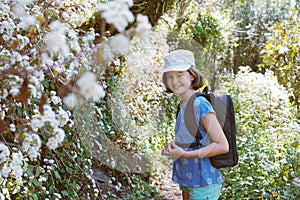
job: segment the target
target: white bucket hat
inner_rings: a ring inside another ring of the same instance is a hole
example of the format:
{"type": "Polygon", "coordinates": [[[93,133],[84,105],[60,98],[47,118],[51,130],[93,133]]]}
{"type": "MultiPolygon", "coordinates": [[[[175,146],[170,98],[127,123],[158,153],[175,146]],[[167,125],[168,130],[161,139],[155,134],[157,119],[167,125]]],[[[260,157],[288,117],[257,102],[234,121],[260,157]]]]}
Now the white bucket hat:
{"type": "Polygon", "coordinates": [[[162,70],[163,74],[164,72],[173,71],[184,71],[188,70],[191,66],[196,66],[194,56],[192,52],[187,50],[182,49],[178,49],[169,53],[164,59],[164,66],[162,70]]]}

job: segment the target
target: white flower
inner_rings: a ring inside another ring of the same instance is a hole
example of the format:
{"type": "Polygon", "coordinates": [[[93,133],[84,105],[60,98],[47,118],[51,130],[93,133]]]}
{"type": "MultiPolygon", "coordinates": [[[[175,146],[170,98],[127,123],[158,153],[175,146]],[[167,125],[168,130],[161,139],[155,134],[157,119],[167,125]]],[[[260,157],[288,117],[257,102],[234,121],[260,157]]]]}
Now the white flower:
{"type": "Polygon", "coordinates": [[[143,61],[142,59],[142,55],[141,55],[137,52],[133,52],[129,54],[126,60],[126,63],[129,65],[136,65],[142,62],[143,61]]]}
{"type": "Polygon", "coordinates": [[[83,85],[87,83],[85,82],[96,82],[96,75],[94,73],[90,72],[86,72],[78,79],[77,83],[80,88],[82,84],[83,85]]]}
{"type": "Polygon", "coordinates": [[[49,149],[54,150],[58,147],[61,142],[63,142],[65,135],[65,133],[63,129],[59,128],[55,128],[53,132],[54,134],[54,136],[49,138],[46,144],[47,145],[49,149]]]}
{"type": "Polygon", "coordinates": [[[137,25],[136,29],[135,29],[137,33],[142,33],[146,31],[147,33],[152,27],[150,23],[149,24],[148,16],[142,15],[143,14],[138,14],[137,16],[137,20],[136,18],[138,24],[137,25]]]}
{"type": "Polygon", "coordinates": [[[59,143],[63,142],[65,135],[65,133],[63,129],[59,128],[55,128],[53,132],[55,136],[54,136],[56,139],[58,143],[59,143]]]}
{"type": "Polygon", "coordinates": [[[102,11],[102,17],[106,19],[107,23],[112,24],[114,25],[117,30],[121,32],[124,31],[128,24],[128,22],[133,22],[134,20],[134,16],[130,10],[129,9],[133,4],[133,0],[117,0],[113,1],[110,1],[104,4],[102,4],[98,7],[97,11],[102,11]]]}
{"type": "Polygon", "coordinates": [[[1,9],[3,13],[8,12],[10,11],[10,7],[7,5],[1,2],[0,3],[0,11],[1,9]]]}
{"type": "Polygon", "coordinates": [[[8,92],[14,96],[15,96],[19,93],[20,89],[19,91],[20,87],[19,85],[12,85],[10,91],[8,92]]]}
{"type": "Polygon", "coordinates": [[[51,22],[50,27],[51,31],[54,31],[60,34],[64,34],[65,36],[65,33],[69,30],[67,26],[59,21],[60,20],[56,20],[56,21],[51,22]]]}
{"type": "Polygon", "coordinates": [[[102,86],[98,84],[95,86],[95,87],[93,99],[93,101],[97,102],[98,101],[105,96],[105,92],[102,86]]]}
{"type": "Polygon", "coordinates": [[[65,97],[64,97],[63,101],[69,109],[73,109],[77,106],[78,102],[77,96],[75,94],[71,93],[69,94],[65,97]]]}
{"type": "Polygon", "coordinates": [[[26,14],[25,7],[22,5],[15,5],[13,9],[14,14],[19,17],[25,16],[26,14]]]}
{"type": "Polygon", "coordinates": [[[65,35],[59,33],[54,31],[55,32],[51,32],[46,35],[44,41],[45,39],[46,47],[51,51],[49,52],[55,53],[59,52],[62,53],[63,56],[66,56],[69,51],[68,47],[66,43],[66,39],[65,35]]]}
{"type": "Polygon", "coordinates": [[[6,159],[10,154],[10,152],[8,148],[5,144],[1,143],[0,144],[0,164],[6,161],[6,159]]]}
{"type": "Polygon", "coordinates": [[[124,54],[128,51],[129,47],[130,41],[127,37],[122,34],[119,34],[111,38],[109,44],[111,48],[113,53],[118,54],[124,54]]]}
{"type": "Polygon", "coordinates": [[[1,173],[2,176],[7,178],[11,170],[14,174],[16,179],[19,180],[20,180],[23,174],[23,170],[21,166],[21,165],[23,161],[23,156],[21,152],[20,151],[17,153],[13,153],[12,156],[12,161],[10,162],[8,168],[6,165],[2,168],[1,173]]]}
{"type": "Polygon", "coordinates": [[[107,63],[111,62],[114,57],[114,55],[111,49],[111,48],[107,42],[103,42],[100,46],[99,44],[100,48],[99,46],[99,51],[102,51],[102,55],[101,55],[103,60],[104,60],[105,63],[107,63]]]}
{"type": "Polygon", "coordinates": [[[70,30],[68,33],[68,35],[70,39],[70,45],[71,49],[77,51],[75,52],[80,52],[81,50],[81,49],[80,45],[78,41],[79,39],[77,34],[74,30],[70,30]]]}
{"type": "Polygon", "coordinates": [[[35,134],[28,134],[26,135],[24,140],[22,144],[23,148],[28,149],[28,154],[31,160],[36,159],[39,154],[38,151],[40,150],[41,146],[41,140],[39,136],[39,135],[35,134]]]}
{"type": "Polygon", "coordinates": [[[16,2],[17,3],[21,5],[25,5],[24,6],[32,3],[34,1],[32,0],[15,0],[16,2]]]}
{"type": "Polygon", "coordinates": [[[49,66],[53,65],[54,61],[49,57],[47,53],[42,53],[41,57],[44,63],[49,66]]]}
{"type": "Polygon", "coordinates": [[[77,84],[80,89],[79,93],[85,97],[87,99],[91,99],[94,101],[98,101],[99,99],[104,97],[105,95],[103,87],[97,83],[96,76],[95,74],[90,72],[87,72],[82,75],[81,76],[77,82],[77,84]]]}
{"type": "Polygon", "coordinates": [[[44,126],[44,122],[40,119],[39,118],[35,118],[31,120],[30,123],[32,129],[35,130],[39,128],[42,128],[44,126]]]}
{"type": "Polygon", "coordinates": [[[95,82],[96,84],[96,75],[94,73],[90,72],[86,72],[78,79],[77,84],[79,86],[80,90],[80,95],[81,93],[84,97],[88,98],[92,96],[91,94],[93,93],[95,82]]]}
{"type": "Polygon", "coordinates": [[[43,182],[47,181],[47,178],[42,176],[41,175],[38,179],[39,182],[43,182]]]}
{"type": "Polygon", "coordinates": [[[58,193],[53,193],[53,195],[54,195],[59,199],[61,199],[62,198],[60,194],[58,193]]]}
{"type": "Polygon", "coordinates": [[[69,120],[69,113],[60,107],[59,106],[58,114],[56,116],[57,120],[61,123],[60,124],[61,127],[65,125],[69,120]]]}
{"type": "Polygon", "coordinates": [[[14,173],[16,178],[20,178],[23,174],[23,170],[21,166],[19,165],[15,165],[9,168],[11,168],[11,169],[14,173]]]}
{"type": "Polygon", "coordinates": [[[137,15],[137,20],[138,24],[136,28],[136,31],[137,35],[141,37],[143,41],[143,44],[141,44],[143,47],[145,52],[151,55],[152,54],[154,54],[154,51],[150,41],[151,33],[151,27],[152,27],[150,23],[149,22],[148,17],[140,14],[137,15]]]}
{"type": "Polygon", "coordinates": [[[5,177],[3,178],[8,178],[10,172],[10,168],[9,167],[5,165],[5,166],[2,167],[1,171],[0,175],[1,173],[1,176],[5,177]]]}
{"type": "Polygon", "coordinates": [[[50,52],[55,53],[59,53],[63,56],[66,57],[69,52],[69,48],[66,42],[66,38],[65,34],[68,30],[68,29],[65,25],[58,21],[55,21],[50,24],[51,32],[47,33],[44,39],[46,46],[49,50],[50,52]]]}
{"type": "Polygon", "coordinates": [[[61,5],[62,1],[63,0],[54,0],[54,4],[55,3],[59,5],[61,5]]]}
{"type": "Polygon", "coordinates": [[[279,54],[284,54],[288,52],[290,50],[288,48],[284,46],[280,46],[279,50],[278,51],[279,54]]]}
{"type": "Polygon", "coordinates": [[[20,151],[17,153],[13,153],[12,156],[12,161],[10,163],[10,167],[14,166],[18,166],[21,165],[23,158],[23,156],[21,152],[20,151]]]}
{"type": "Polygon", "coordinates": [[[14,132],[16,131],[16,127],[15,124],[10,124],[10,129],[13,133],[14,132]]]}
{"type": "Polygon", "coordinates": [[[44,114],[41,116],[41,120],[44,122],[50,122],[50,125],[53,127],[57,127],[59,126],[59,122],[56,118],[56,115],[54,111],[53,111],[51,106],[47,104],[44,104],[43,106],[44,110],[44,114]]]}
{"type": "Polygon", "coordinates": [[[1,192],[0,194],[0,200],[5,200],[5,198],[3,194],[1,192]]]}
{"type": "Polygon", "coordinates": [[[22,22],[23,28],[26,29],[31,25],[33,25],[37,23],[37,20],[35,16],[31,15],[27,16],[24,16],[20,18],[22,22]]]}
{"type": "Polygon", "coordinates": [[[57,148],[58,147],[58,143],[55,137],[50,137],[52,138],[49,138],[46,144],[47,145],[49,149],[53,150],[57,148]]]}
{"type": "Polygon", "coordinates": [[[8,96],[8,92],[7,89],[3,89],[1,92],[3,93],[1,94],[0,98],[4,99],[8,96]]]}
{"type": "Polygon", "coordinates": [[[39,155],[39,150],[35,148],[32,148],[28,149],[28,155],[30,159],[31,160],[35,160],[40,154],[39,155]]]}
{"type": "Polygon", "coordinates": [[[58,96],[51,96],[51,101],[52,101],[54,105],[60,104],[61,102],[61,98],[58,96]]]}

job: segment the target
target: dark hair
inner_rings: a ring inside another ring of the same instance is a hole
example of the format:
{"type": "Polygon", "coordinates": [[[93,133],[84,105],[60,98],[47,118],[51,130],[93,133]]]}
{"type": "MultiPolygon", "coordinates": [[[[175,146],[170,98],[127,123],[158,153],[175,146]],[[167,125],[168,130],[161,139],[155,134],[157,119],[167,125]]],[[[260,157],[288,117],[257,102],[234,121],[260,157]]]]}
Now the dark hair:
{"type": "MultiPolygon", "coordinates": [[[[204,83],[204,77],[196,67],[192,66],[187,70],[194,78],[194,80],[193,80],[191,85],[192,89],[197,90],[202,87],[203,87],[204,83]]],[[[163,83],[166,88],[166,92],[171,93],[173,92],[168,88],[167,81],[166,73],[167,72],[163,73],[163,83]]]]}

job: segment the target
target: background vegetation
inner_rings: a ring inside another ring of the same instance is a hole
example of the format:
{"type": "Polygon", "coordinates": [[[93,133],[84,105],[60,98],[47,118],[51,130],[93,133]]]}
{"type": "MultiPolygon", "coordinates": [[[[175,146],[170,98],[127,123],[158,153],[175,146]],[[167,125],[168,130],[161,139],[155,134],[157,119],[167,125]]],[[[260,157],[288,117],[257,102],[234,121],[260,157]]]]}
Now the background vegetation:
{"type": "Polygon", "coordinates": [[[105,1],[18,1],[2,0],[0,4],[0,68],[1,72],[0,113],[0,199],[163,199],[156,184],[164,177],[163,171],[169,163],[167,158],[160,156],[160,150],[167,141],[173,138],[173,129],[177,98],[164,92],[160,70],[163,64],[163,57],[172,49],[185,48],[194,52],[197,66],[205,75],[213,91],[232,95],[235,105],[238,132],[237,141],[240,159],[237,167],[223,170],[225,180],[221,199],[298,199],[300,195],[299,147],[300,135],[299,69],[300,51],[299,0],[232,1],[196,1],[192,0],[180,1],[166,0],[144,1],[116,0],[109,3],[105,1]],[[111,8],[122,6],[117,12],[111,8]]]}

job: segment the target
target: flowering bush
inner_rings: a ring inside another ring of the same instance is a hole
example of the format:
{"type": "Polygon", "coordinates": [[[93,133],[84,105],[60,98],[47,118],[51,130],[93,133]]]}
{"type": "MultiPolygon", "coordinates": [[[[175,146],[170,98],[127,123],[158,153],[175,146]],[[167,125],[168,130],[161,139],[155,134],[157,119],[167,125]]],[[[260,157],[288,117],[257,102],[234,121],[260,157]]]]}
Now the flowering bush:
{"type": "Polygon", "coordinates": [[[225,184],[222,193],[222,198],[227,199],[234,199],[238,198],[249,199],[270,199],[277,198],[296,199],[299,194],[299,185],[297,185],[299,180],[299,141],[300,125],[295,116],[292,108],[289,102],[289,95],[283,86],[279,84],[275,76],[271,71],[267,71],[265,75],[252,72],[247,67],[243,67],[236,76],[227,80],[222,92],[231,94],[235,103],[237,126],[237,141],[239,156],[239,165],[233,168],[224,170],[225,184]]]}
{"type": "Polygon", "coordinates": [[[300,94],[299,83],[299,79],[296,77],[299,77],[299,51],[300,45],[299,33],[300,29],[297,25],[299,20],[292,15],[290,19],[284,20],[273,25],[272,29],[273,29],[272,35],[269,38],[269,40],[264,49],[261,53],[263,54],[263,61],[262,68],[272,70],[278,78],[279,82],[285,86],[289,90],[293,90],[293,95],[290,96],[291,101],[298,109],[298,119],[300,112],[300,102],[299,98],[300,94]]]}
{"type": "MultiPolygon", "coordinates": [[[[93,164],[89,152],[89,146],[85,147],[85,141],[81,134],[84,129],[78,124],[79,118],[74,117],[84,105],[95,102],[100,102],[107,93],[103,75],[110,64],[117,63],[121,60],[117,57],[129,55],[130,39],[135,34],[143,41],[141,51],[151,47],[149,37],[151,27],[146,16],[140,15],[135,19],[129,9],[134,3],[130,0],[119,0],[102,3],[98,1],[89,1],[89,3],[56,0],[52,1],[16,0],[1,0],[0,5],[0,64],[1,76],[0,83],[1,87],[0,96],[0,185],[0,199],[30,198],[31,194],[33,199],[66,198],[97,198],[100,194],[92,175],[91,169],[93,164]],[[87,31],[75,29],[86,20],[95,11],[99,11],[108,23],[112,24],[120,33],[109,38],[102,37],[101,43],[96,44],[95,39],[100,36],[91,29],[87,31]],[[130,37],[123,32],[129,23],[133,22],[136,19],[136,29],[130,37]]],[[[93,121],[93,125],[99,125],[98,121],[93,121]]],[[[91,113],[85,113],[82,117],[91,113]]]]}

